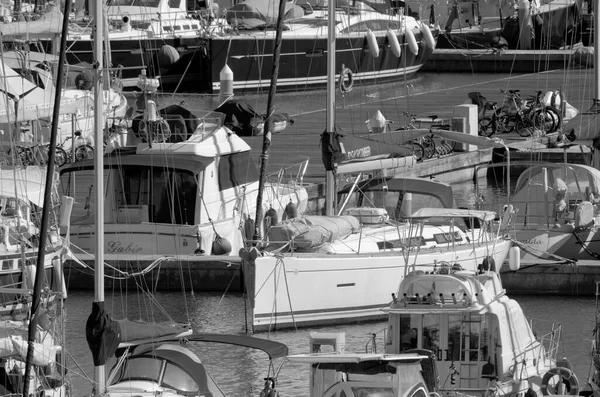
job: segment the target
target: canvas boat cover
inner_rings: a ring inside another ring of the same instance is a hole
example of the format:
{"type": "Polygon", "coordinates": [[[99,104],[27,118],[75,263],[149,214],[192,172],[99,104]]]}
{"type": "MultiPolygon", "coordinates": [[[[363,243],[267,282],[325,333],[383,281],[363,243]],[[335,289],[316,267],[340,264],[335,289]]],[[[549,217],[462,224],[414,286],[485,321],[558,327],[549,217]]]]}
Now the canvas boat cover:
{"type": "Polygon", "coordinates": [[[113,320],[106,311],[104,307],[104,302],[93,302],[92,311],[86,323],[86,338],[90,349],[92,353],[95,366],[105,365],[110,356],[116,353],[119,347],[129,346],[167,339],[174,339],[184,334],[190,333],[190,330],[184,327],[172,325],[136,322],[125,320],[113,320]]]}
{"type": "Polygon", "coordinates": [[[309,251],[336,240],[344,238],[353,233],[359,232],[360,224],[357,218],[353,216],[302,216],[302,217],[285,220],[279,224],[274,226],[269,229],[268,236],[272,248],[276,248],[283,247],[289,244],[291,250],[304,251],[309,251]]]}
{"type": "Polygon", "coordinates": [[[44,167],[31,166],[26,168],[4,169],[0,170],[0,196],[9,197],[16,197],[31,202],[39,207],[43,207],[44,194],[46,174],[47,169],[44,167]]]}

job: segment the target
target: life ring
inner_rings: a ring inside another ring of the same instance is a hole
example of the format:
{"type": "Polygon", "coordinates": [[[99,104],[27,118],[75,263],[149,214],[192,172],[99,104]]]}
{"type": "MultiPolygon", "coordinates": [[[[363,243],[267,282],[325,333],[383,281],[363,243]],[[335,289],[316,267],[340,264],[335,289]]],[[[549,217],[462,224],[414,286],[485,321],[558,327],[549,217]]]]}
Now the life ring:
{"type": "Polygon", "coordinates": [[[352,90],[354,82],[353,77],[352,71],[348,68],[343,68],[341,74],[340,73],[339,84],[340,90],[342,93],[349,92],[352,90]]]}
{"type": "Polygon", "coordinates": [[[579,387],[579,383],[577,378],[573,371],[565,367],[554,367],[549,370],[544,376],[542,380],[541,387],[542,394],[545,396],[556,395],[554,387],[548,387],[548,384],[551,379],[556,376],[560,376],[560,380],[565,386],[568,395],[578,395],[579,387]]]}

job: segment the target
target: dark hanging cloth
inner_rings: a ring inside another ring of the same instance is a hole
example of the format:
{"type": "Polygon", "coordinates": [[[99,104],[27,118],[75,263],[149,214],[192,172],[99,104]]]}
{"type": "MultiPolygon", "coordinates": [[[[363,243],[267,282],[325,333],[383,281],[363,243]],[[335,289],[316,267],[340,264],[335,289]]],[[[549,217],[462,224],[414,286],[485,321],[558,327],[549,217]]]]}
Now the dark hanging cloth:
{"type": "Polygon", "coordinates": [[[92,311],[86,323],[86,339],[93,356],[94,366],[104,365],[111,356],[115,353],[120,342],[120,326],[118,322],[112,320],[104,308],[104,302],[93,302],[92,311]]]}
{"type": "Polygon", "coordinates": [[[336,132],[330,132],[324,131],[321,136],[322,159],[324,166],[327,171],[332,171],[335,169],[335,165],[341,163],[345,159],[345,155],[342,146],[341,141],[342,135],[336,132]]]}
{"type": "Polygon", "coordinates": [[[256,112],[252,106],[243,100],[234,99],[230,99],[214,110],[218,112],[225,114],[225,119],[224,121],[225,125],[237,134],[241,136],[252,136],[252,122],[254,118],[257,118],[264,122],[264,117],[256,112]]]}
{"type": "MultiPolygon", "coordinates": [[[[198,117],[187,109],[179,105],[171,105],[165,108],[164,108],[159,111],[160,115],[168,122],[170,127],[171,127],[171,121],[173,121],[174,127],[177,128],[177,124],[179,124],[181,119],[183,119],[185,123],[186,132],[187,138],[192,135],[200,123],[200,121],[198,117]]],[[[173,128],[170,129],[173,133],[173,128]]]]}

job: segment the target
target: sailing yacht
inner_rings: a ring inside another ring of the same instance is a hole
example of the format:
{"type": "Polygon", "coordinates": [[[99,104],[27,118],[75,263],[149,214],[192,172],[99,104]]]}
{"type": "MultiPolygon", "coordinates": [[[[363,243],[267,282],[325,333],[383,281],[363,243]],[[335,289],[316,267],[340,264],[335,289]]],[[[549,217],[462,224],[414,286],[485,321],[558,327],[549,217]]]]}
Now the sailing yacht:
{"type": "MultiPolygon", "coordinates": [[[[408,267],[414,263],[427,272],[442,266],[458,266],[469,270],[504,262],[513,242],[497,233],[496,213],[457,209],[447,195],[449,187],[426,181],[400,179],[360,184],[360,173],[391,167],[409,167],[415,161],[413,156],[374,156],[343,162],[344,137],[335,131],[336,59],[336,18],[329,18],[328,34],[327,127],[321,138],[324,166],[328,173],[325,203],[327,216],[302,216],[286,220],[270,228],[262,241],[252,241],[259,246],[241,251],[253,330],[258,331],[303,326],[336,324],[382,319],[385,315],[382,309],[389,304],[408,267]],[[336,207],[333,192],[333,173],[340,177],[345,173],[354,175],[356,183],[346,190],[347,197],[340,199],[341,206],[336,207]]],[[[337,12],[335,4],[330,1],[328,11],[330,16],[337,12]]]]}

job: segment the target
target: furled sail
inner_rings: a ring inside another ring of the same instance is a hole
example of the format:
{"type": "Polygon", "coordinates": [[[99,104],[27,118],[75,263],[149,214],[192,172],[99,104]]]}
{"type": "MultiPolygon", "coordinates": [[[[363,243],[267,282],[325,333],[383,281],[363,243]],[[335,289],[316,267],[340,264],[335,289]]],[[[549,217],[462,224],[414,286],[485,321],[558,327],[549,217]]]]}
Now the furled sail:
{"type": "Polygon", "coordinates": [[[92,353],[95,366],[104,365],[111,355],[115,354],[119,347],[132,346],[155,341],[169,339],[173,339],[184,336],[191,333],[191,330],[184,327],[169,325],[137,322],[126,320],[113,320],[104,308],[104,302],[93,302],[92,310],[86,324],[86,338],[90,349],[92,353]]]}

